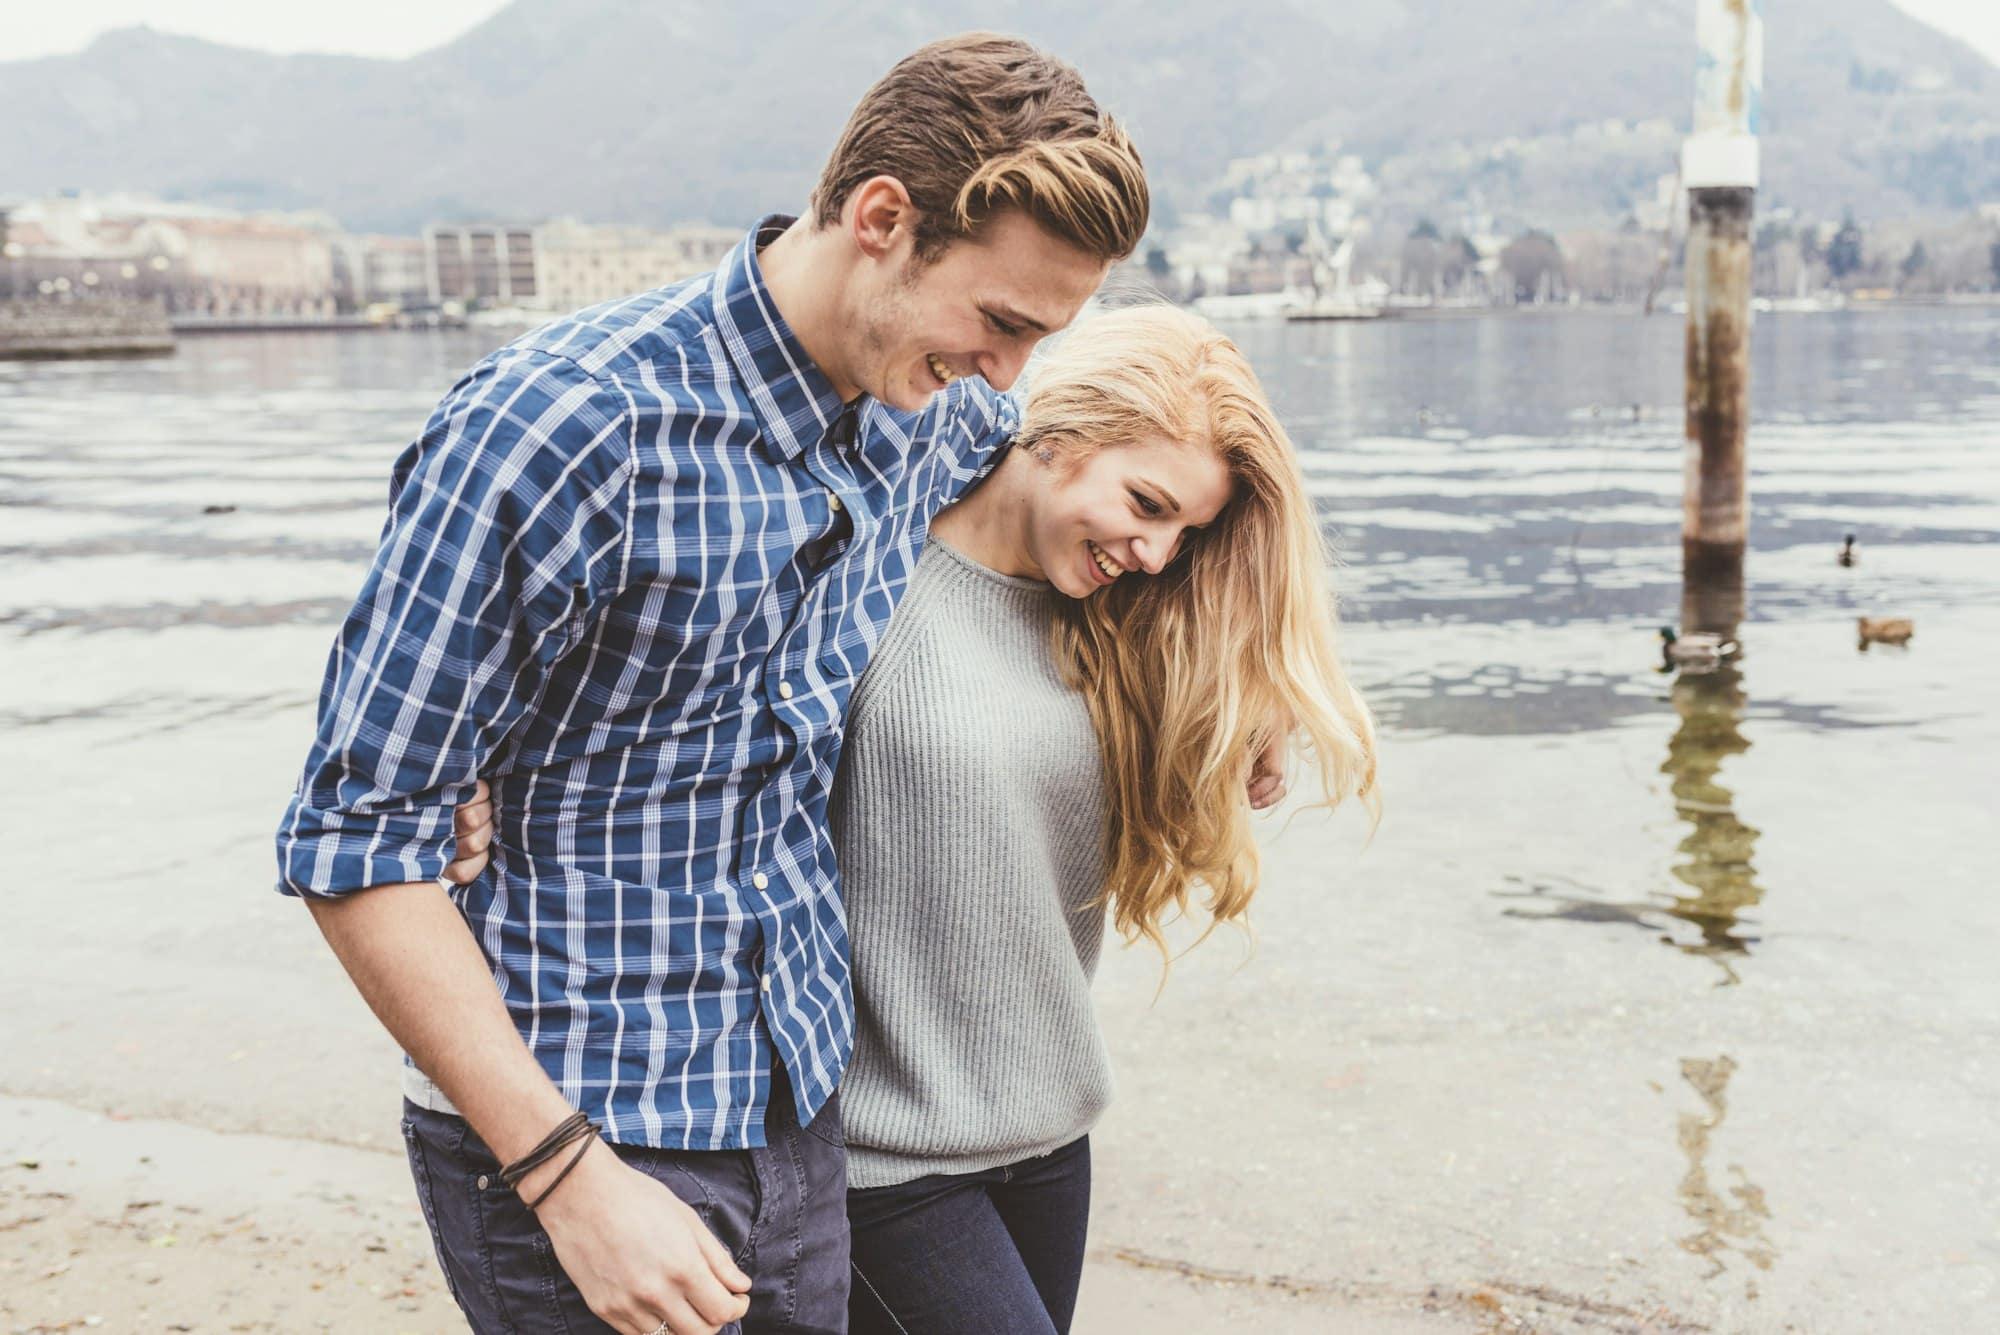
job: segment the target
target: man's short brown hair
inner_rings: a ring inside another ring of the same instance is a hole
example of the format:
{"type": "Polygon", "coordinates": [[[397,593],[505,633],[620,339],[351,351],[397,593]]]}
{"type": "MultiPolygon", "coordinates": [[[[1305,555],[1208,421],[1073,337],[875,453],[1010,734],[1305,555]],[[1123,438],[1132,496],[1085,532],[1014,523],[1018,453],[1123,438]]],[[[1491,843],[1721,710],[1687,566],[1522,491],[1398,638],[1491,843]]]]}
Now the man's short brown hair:
{"type": "Polygon", "coordinates": [[[906,57],[868,91],[854,110],[812,196],[815,226],[835,225],[850,194],[871,177],[887,174],[902,182],[918,212],[916,255],[929,259],[1003,209],[1019,208],[1056,236],[1108,262],[1124,259],[1136,249],[1148,223],[1150,200],[1141,159],[1123,128],[1095,104],[1076,69],[1020,40],[989,33],[969,33],[931,43],[906,57]]]}

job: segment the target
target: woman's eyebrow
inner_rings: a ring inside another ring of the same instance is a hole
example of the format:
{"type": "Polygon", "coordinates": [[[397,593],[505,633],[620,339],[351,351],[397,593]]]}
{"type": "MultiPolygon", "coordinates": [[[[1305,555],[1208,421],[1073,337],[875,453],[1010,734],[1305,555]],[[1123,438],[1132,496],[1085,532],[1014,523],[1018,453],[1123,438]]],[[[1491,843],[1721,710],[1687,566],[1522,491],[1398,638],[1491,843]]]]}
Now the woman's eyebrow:
{"type": "Polygon", "coordinates": [[[1144,485],[1159,493],[1164,499],[1170,508],[1177,514],[1181,512],[1182,507],[1176,498],[1164,487],[1148,478],[1141,477],[1140,481],[1144,485]]]}

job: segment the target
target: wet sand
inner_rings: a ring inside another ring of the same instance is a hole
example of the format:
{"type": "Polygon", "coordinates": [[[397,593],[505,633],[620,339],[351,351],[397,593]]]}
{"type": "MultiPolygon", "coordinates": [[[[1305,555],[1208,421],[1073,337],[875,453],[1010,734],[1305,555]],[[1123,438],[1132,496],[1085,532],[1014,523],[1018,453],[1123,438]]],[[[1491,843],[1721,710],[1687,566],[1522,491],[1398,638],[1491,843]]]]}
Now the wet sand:
{"type": "MultiPolygon", "coordinates": [[[[114,1331],[392,1331],[402,1333],[463,1331],[465,1324],[439,1276],[400,1155],[252,1133],[220,1134],[179,1123],[100,1115],[48,1100],[0,1098],[0,1139],[13,1157],[0,1170],[0,1229],[9,1241],[0,1269],[0,1316],[9,1332],[114,1331]]],[[[1340,1328],[1372,1335],[1423,1335],[1467,1329],[1462,1317],[1501,1311],[1505,1294],[1435,1295],[1411,1310],[1362,1295],[1331,1295],[1314,1282],[1206,1270],[1128,1250],[1098,1248],[1091,1260],[1077,1331],[1314,1332],[1337,1310],[1340,1328]]]]}

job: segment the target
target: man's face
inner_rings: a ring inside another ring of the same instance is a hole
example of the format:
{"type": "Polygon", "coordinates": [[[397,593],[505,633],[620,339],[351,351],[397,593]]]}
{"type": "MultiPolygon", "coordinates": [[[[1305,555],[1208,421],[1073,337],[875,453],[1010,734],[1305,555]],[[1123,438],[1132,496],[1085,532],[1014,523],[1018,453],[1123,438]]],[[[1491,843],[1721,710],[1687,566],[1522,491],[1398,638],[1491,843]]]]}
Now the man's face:
{"type": "Polygon", "coordinates": [[[864,296],[857,380],[861,389],[900,411],[921,411],[934,393],[961,375],[978,374],[997,390],[1011,388],[1039,339],[1069,324],[1106,275],[1109,264],[1051,234],[1027,215],[1011,210],[992,219],[973,236],[956,242],[929,262],[916,261],[909,238],[879,267],[880,286],[864,296]]]}

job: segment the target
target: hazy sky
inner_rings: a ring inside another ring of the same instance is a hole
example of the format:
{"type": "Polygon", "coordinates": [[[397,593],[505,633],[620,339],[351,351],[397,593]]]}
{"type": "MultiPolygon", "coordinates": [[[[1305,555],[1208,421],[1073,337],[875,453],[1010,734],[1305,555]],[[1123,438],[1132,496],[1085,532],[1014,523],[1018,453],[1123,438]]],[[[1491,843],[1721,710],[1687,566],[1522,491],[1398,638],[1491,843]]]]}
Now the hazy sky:
{"type": "MultiPolygon", "coordinates": [[[[302,5],[264,0],[25,0],[13,7],[32,11],[0,24],[0,61],[78,50],[101,31],[140,23],[233,44],[286,52],[317,50],[394,57],[406,56],[446,42],[502,7],[505,0],[343,0],[339,5],[302,5]]],[[[1904,10],[1961,38],[2000,65],[2000,3],[1995,0],[1890,0],[1904,10]]],[[[1787,8],[1802,16],[1811,13],[1813,0],[1765,0],[1766,17],[1781,22],[1787,8]]],[[[1692,22],[1692,0],[1680,0],[1687,8],[1692,22]]]]}

